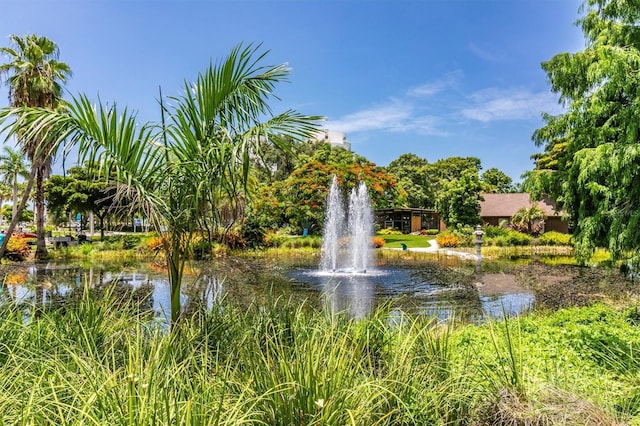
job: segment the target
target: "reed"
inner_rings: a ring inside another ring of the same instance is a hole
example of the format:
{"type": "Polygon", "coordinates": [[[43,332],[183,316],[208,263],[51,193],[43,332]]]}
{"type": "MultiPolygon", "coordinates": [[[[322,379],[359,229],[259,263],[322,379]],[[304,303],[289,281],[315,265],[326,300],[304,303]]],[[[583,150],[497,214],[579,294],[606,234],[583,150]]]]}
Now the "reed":
{"type": "Polygon", "coordinates": [[[75,296],[75,303],[35,313],[16,306],[0,305],[0,424],[126,424],[235,425],[239,424],[298,425],[353,425],[612,424],[640,419],[640,403],[637,388],[639,333],[635,328],[633,311],[620,312],[604,307],[583,308],[480,325],[460,325],[430,317],[404,315],[382,306],[368,318],[358,320],[279,298],[243,310],[226,302],[212,310],[193,312],[169,331],[166,325],[149,317],[134,299],[124,299],[107,287],[99,291],[86,287],[75,296]]]}

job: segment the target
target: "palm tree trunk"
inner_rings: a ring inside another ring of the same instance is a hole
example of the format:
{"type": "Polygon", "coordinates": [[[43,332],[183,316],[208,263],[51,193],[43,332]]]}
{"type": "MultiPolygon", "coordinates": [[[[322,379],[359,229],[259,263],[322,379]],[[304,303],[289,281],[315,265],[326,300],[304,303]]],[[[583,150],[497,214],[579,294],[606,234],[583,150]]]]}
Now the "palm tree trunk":
{"type": "Polygon", "coordinates": [[[36,183],[35,205],[36,211],[36,228],[37,242],[35,256],[36,261],[44,259],[48,256],[46,245],[44,229],[44,170],[44,165],[37,168],[36,183]]]}
{"type": "Polygon", "coordinates": [[[27,204],[34,182],[37,169],[34,165],[31,170],[31,173],[27,182],[27,185],[19,206],[16,213],[13,217],[8,229],[5,237],[0,246],[0,259],[3,258],[9,241],[19,221],[19,218],[27,204]]]}
{"type": "Polygon", "coordinates": [[[18,199],[18,188],[17,175],[14,179],[12,187],[12,200],[13,204],[12,209],[12,219],[16,216],[18,199]]]}

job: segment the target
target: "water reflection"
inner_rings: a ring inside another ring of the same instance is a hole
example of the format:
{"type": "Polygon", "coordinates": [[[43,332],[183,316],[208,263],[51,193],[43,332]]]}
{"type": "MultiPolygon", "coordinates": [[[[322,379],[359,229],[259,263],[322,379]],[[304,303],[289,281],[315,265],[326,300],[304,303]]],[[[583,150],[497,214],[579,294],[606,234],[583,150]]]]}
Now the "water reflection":
{"type": "MultiPolygon", "coordinates": [[[[514,283],[517,278],[503,274],[482,274],[481,283],[473,274],[459,268],[448,268],[436,263],[430,264],[385,266],[365,274],[332,275],[319,273],[316,267],[294,265],[283,261],[277,262],[234,258],[194,265],[194,273],[185,277],[181,299],[182,310],[188,312],[210,308],[223,300],[241,306],[271,303],[274,299],[283,297],[295,303],[304,301],[319,308],[324,306],[334,312],[346,312],[354,318],[365,318],[382,303],[390,303],[392,309],[406,312],[447,317],[454,313],[466,320],[477,321],[486,315],[502,316],[503,310],[512,315],[529,308],[534,296],[503,288],[496,284],[514,283]]],[[[132,297],[140,308],[161,319],[169,319],[170,295],[169,284],[163,271],[145,264],[130,269],[115,265],[85,267],[71,264],[45,263],[4,274],[0,297],[2,301],[34,306],[37,316],[44,306],[58,307],[71,302],[85,286],[97,293],[109,289],[124,300],[132,297]]]]}

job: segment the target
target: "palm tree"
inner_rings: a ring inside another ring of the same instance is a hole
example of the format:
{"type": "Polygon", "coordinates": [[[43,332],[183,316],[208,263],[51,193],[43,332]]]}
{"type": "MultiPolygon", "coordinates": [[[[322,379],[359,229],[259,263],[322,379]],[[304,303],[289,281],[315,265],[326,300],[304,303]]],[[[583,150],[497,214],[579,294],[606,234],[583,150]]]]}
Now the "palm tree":
{"type": "Polygon", "coordinates": [[[243,200],[238,195],[250,196],[247,189],[251,174],[250,161],[259,141],[277,133],[299,140],[306,140],[317,131],[319,117],[305,116],[290,110],[274,116],[268,104],[276,83],[286,80],[288,69],[285,65],[265,66],[260,64],[266,53],[259,53],[257,48],[238,46],[219,64],[209,66],[205,72],[200,74],[194,84],[185,83],[183,96],[172,98],[174,106],[166,109],[161,98],[162,125],[157,128],[148,123],[137,125],[135,114],[99,104],[95,106],[83,95],[72,99],[66,112],[24,108],[0,111],[0,123],[12,114],[16,118],[6,129],[11,135],[20,132],[28,136],[46,136],[59,144],[65,141],[77,144],[81,162],[99,166],[102,174],[117,182],[116,198],[127,201],[132,211],[143,211],[157,232],[162,236],[170,284],[172,325],[180,315],[180,293],[184,267],[190,251],[192,238],[204,214],[217,213],[221,206],[235,205],[243,200]]]}
{"type": "Polygon", "coordinates": [[[16,216],[18,205],[18,178],[21,177],[26,179],[29,177],[28,166],[25,161],[24,156],[21,152],[16,151],[7,146],[3,147],[4,154],[0,155],[0,175],[2,175],[2,182],[11,186],[12,192],[12,200],[13,204],[12,213],[12,218],[16,216]]]}
{"type": "MultiPolygon", "coordinates": [[[[62,98],[62,85],[71,74],[70,68],[66,63],[58,61],[59,51],[57,44],[45,37],[33,34],[22,37],[14,35],[9,36],[14,47],[0,47],[0,52],[8,56],[9,62],[0,65],[0,77],[5,77],[5,81],[9,88],[9,101],[15,107],[35,107],[53,110],[61,106],[62,98]]],[[[27,138],[23,133],[16,133],[19,143],[31,162],[32,173],[29,180],[35,179],[36,190],[35,195],[36,223],[37,233],[36,259],[44,258],[47,254],[44,236],[44,181],[50,176],[52,159],[55,154],[55,150],[42,148],[47,146],[49,141],[40,137],[27,138]]],[[[18,213],[14,215],[10,229],[13,230],[18,213]]],[[[29,193],[32,189],[33,181],[27,188],[29,193]]],[[[21,208],[25,207],[23,202],[21,208]]],[[[23,199],[28,198],[28,194],[23,199]]]]}
{"type": "Polygon", "coordinates": [[[534,225],[546,219],[546,217],[542,209],[538,206],[535,205],[530,208],[524,207],[520,208],[511,218],[511,222],[516,225],[523,228],[526,227],[528,234],[534,234],[534,225]]]}

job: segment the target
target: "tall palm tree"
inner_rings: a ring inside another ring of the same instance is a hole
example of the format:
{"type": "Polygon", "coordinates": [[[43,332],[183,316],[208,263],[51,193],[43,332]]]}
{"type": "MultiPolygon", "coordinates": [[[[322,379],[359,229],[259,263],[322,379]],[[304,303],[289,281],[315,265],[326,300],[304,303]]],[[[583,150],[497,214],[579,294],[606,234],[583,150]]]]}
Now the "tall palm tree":
{"type": "Polygon", "coordinates": [[[13,204],[12,209],[12,218],[16,217],[18,206],[18,178],[21,177],[26,179],[29,177],[28,166],[25,161],[24,154],[21,152],[16,151],[7,146],[3,146],[3,155],[0,155],[0,171],[1,181],[11,186],[12,192],[12,200],[13,204]]]}
{"type": "MultiPolygon", "coordinates": [[[[35,107],[54,110],[60,107],[62,102],[62,85],[71,74],[70,68],[66,63],[58,61],[59,53],[58,45],[46,37],[31,34],[22,37],[14,35],[9,36],[13,47],[1,47],[0,52],[9,57],[8,61],[0,66],[0,77],[4,77],[9,89],[9,101],[15,107],[35,107]]],[[[48,146],[48,141],[39,136],[28,138],[22,133],[16,133],[19,143],[31,162],[31,179],[35,178],[35,200],[37,236],[36,259],[45,258],[47,253],[44,237],[44,182],[50,174],[52,160],[56,151],[42,148],[48,146]]],[[[27,186],[29,192],[33,183],[27,186]]],[[[14,228],[16,218],[12,222],[14,228]]]]}
{"type": "Polygon", "coordinates": [[[239,200],[239,193],[248,196],[247,185],[251,175],[250,158],[260,140],[279,133],[295,140],[309,139],[317,130],[319,117],[305,116],[291,110],[274,115],[268,105],[276,83],[286,80],[288,69],[285,65],[265,66],[260,63],[266,54],[253,47],[237,46],[221,63],[209,66],[193,84],[185,82],[183,96],[172,98],[174,107],[165,108],[161,100],[162,126],[156,126],[146,123],[137,126],[135,114],[99,104],[95,106],[83,95],[73,99],[64,112],[24,108],[0,110],[0,123],[10,116],[17,118],[4,130],[11,134],[21,132],[26,136],[45,136],[59,144],[64,142],[77,144],[81,162],[99,166],[103,175],[117,182],[116,196],[127,201],[133,211],[144,211],[155,229],[162,237],[168,266],[172,323],[176,323],[180,313],[180,293],[184,267],[190,251],[192,238],[203,215],[239,200]]]}

